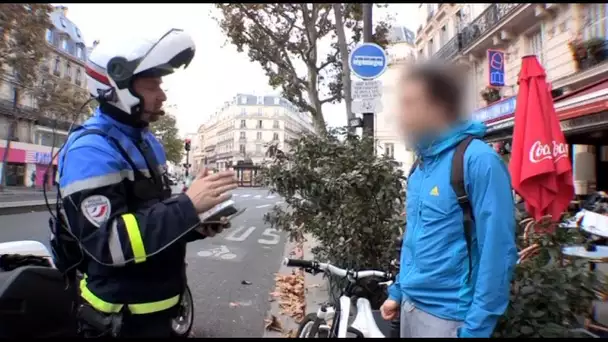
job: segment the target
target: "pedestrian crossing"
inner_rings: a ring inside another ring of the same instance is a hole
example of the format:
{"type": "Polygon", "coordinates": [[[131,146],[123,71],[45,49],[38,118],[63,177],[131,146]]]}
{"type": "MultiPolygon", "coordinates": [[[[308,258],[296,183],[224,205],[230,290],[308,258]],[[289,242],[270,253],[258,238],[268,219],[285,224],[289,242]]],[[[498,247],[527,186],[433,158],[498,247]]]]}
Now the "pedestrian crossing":
{"type": "Polygon", "coordinates": [[[243,193],[234,193],[231,195],[235,198],[245,198],[260,199],[264,199],[271,200],[277,198],[277,196],[275,195],[266,195],[268,196],[260,195],[254,195],[246,193],[242,194],[243,193]]]}
{"type": "Polygon", "coordinates": [[[258,194],[242,193],[236,192],[232,194],[232,199],[237,202],[245,202],[243,201],[252,202],[257,202],[260,204],[255,206],[256,209],[261,209],[273,206],[274,205],[280,205],[284,203],[279,196],[275,195],[264,195],[258,194]]]}

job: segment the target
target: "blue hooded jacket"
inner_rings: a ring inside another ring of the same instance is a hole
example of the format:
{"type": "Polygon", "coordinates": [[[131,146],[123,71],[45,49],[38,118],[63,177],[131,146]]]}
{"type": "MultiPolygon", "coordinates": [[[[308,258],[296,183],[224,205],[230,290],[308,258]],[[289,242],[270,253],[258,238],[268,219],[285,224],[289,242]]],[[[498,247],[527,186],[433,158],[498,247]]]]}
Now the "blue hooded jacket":
{"type": "Polygon", "coordinates": [[[472,235],[471,255],[473,263],[471,279],[467,280],[469,264],[463,225],[463,213],[450,184],[451,162],[457,144],[470,135],[481,139],[487,127],[478,122],[465,122],[432,139],[421,139],[418,144],[419,166],[408,179],[406,212],[407,221],[401,256],[401,268],[396,282],[389,290],[389,298],[401,303],[407,299],[421,310],[440,318],[465,322],[458,332],[458,337],[490,337],[500,316],[505,312],[509,301],[510,283],[517,257],[515,238],[514,202],[512,196],[510,177],[504,162],[497,153],[483,141],[478,139],[473,140],[465,152],[464,168],[465,186],[473,212],[475,223],[472,235]]]}

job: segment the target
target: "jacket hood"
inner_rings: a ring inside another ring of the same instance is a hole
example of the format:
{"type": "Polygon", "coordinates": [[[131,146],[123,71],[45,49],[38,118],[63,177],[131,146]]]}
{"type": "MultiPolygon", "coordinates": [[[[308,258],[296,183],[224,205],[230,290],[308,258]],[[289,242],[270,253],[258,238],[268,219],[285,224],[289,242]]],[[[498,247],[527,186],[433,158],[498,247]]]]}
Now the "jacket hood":
{"type": "Polygon", "coordinates": [[[431,135],[421,138],[416,145],[416,150],[419,156],[424,158],[438,155],[456,145],[467,137],[472,136],[482,139],[486,132],[487,128],[483,123],[476,121],[467,121],[458,124],[446,131],[437,135],[431,135]]]}

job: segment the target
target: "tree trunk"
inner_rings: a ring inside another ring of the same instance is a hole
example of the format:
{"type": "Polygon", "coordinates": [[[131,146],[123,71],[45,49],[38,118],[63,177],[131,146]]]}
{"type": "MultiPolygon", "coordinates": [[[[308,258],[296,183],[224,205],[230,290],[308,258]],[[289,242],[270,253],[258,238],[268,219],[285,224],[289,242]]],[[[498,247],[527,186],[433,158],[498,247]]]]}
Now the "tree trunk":
{"type": "Polygon", "coordinates": [[[5,147],[2,159],[2,168],[0,174],[0,191],[3,191],[6,184],[6,178],[7,162],[11,145],[11,141],[14,135],[15,127],[15,122],[11,119],[9,119],[7,130],[5,147]]]}
{"type": "MultiPolygon", "coordinates": [[[[348,61],[349,53],[345,35],[342,10],[340,3],[333,3],[332,5],[334,10],[336,26],[336,32],[338,40],[338,45],[341,57],[341,61],[343,70],[342,74],[343,92],[346,109],[347,123],[350,128],[350,120],[354,118],[351,108],[352,103],[351,82],[351,74],[348,61]]],[[[349,128],[350,131],[355,129],[349,128]]]]}

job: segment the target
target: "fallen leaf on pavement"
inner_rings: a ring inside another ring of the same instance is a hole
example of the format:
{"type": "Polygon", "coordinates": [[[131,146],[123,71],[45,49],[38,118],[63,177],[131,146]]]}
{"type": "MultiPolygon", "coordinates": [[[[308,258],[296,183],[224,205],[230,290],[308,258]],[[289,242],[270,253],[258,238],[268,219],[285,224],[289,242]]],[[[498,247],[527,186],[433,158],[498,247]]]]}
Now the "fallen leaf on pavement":
{"type": "Polygon", "coordinates": [[[272,315],[268,318],[264,320],[265,324],[265,329],[271,331],[283,332],[283,328],[281,323],[277,318],[276,316],[272,315]]]}
{"type": "Polygon", "coordinates": [[[283,334],[283,337],[290,338],[296,338],[297,336],[297,332],[293,329],[292,329],[287,332],[283,334]]]}

